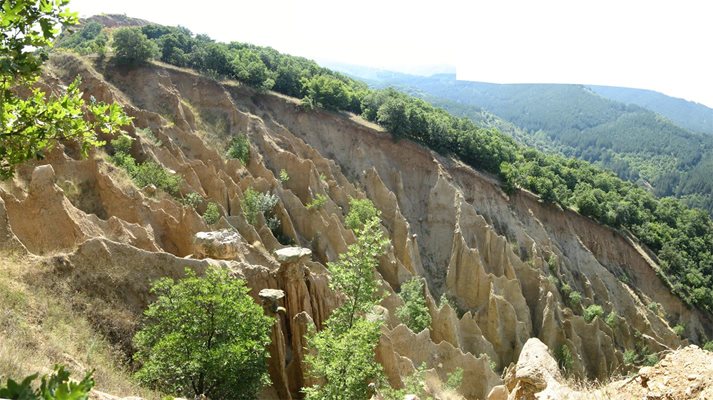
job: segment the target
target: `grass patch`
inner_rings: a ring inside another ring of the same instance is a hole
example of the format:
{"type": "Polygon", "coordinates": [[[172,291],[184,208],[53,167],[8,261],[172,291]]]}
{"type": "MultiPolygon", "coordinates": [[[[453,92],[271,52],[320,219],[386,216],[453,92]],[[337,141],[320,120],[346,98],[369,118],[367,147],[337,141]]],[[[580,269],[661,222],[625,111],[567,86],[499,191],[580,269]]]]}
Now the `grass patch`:
{"type": "Polygon", "coordinates": [[[554,350],[554,356],[557,361],[560,368],[565,374],[569,374],[572,370],[574,363],[574,359],[572,354],[569,348],[565,343],[554,350]]]}
{"type": "Polygon", "coordinates": [[[36,261],[13,254],[0,253],[0,380],[4,381],[8,378],[18,379],[38,372],[42,374],[50,373],[54,364],[64,364],[74,377],[82,376],[90,370],[95,369],[96,390],[123,396],[140,396],[147,399],[161,399],[159,394],[140,387],[130,377],[128,368],[123,362],[125,355],[116,348],[97,332],[87,318],[71,307],[69,298],[34,283],[42,281],[31,273],[43,267],[36,261]]]}
{"type": "Polygon", "coordinates": [[[183,180],[181,176],[171,172],[159,164],[153,161],[146,161],[138,164],[129,152],[132,140],[129,136],[124,135],[111,142],[116,153],[110,158],[114,164],[124,169],[135,184],[140,188],[152,185],[161,190],[175,197],[179,196],[180,187],[183,180]]]}

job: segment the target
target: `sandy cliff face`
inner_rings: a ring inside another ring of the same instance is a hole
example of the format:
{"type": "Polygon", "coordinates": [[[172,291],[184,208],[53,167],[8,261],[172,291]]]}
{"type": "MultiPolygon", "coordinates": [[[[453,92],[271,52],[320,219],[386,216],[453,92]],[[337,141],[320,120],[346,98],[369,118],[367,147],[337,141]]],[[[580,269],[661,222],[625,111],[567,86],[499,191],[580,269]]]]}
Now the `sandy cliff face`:
{"type": "Polygon", "coordinates": [[[254,296],[265,287],[285,290],[284,315],[280,315],[273,333],[270,368],[274,388],[266,397],[299,398],[299,388],[309,383],[302,367],[304,335],[310,325],[320,327],[339,300],[329,289],[326,262],[335,259],[355,238],[343,223],[350,197],[369,197],[383,213],[383,227],[393,243],[378,267],[385,284],[387,319],[377,356],[393,385],[401,385],[401,378],[423,362],[442,377],[459,367],[466,372],[459,391],[467,398],[485,398],[493,387],[503,383],[498,372],[517,360],[528,338],[537,337],[552,350],[566,346],[573,356],[572,374],[600,379],[623,370],[623,350],[644,346],[655,352],[683,344],[669,327],[683,322],[687,337],[697,341],[713,335],[711,317],[686,307],[655,274],[656,262],[629,239],[578,214],[542,203],[528,192],[505,196],[493,178],[406,141],[393,141],[390,135],[347,115],[302,111],[294,100],[232,84],[220,84],[187,71],[159,65],[128,70],[94,67],[71,55],[55,55],[48,81],[61,85],[82,74],[85,92],[105,101],[116,100],[124,104],[136,127],[150,128],[160,143],[131,130],[136,140],[131,152],[137,160],[153,159],[184,177],[183,193],[196,192],[219,205],[223,216],[218,226],[239,232],[239,254],[233,261],[194,258],[193,235],[209,229],[197,213],[166,196],[149,194],[135,187],[99,153],[80,161],[70,147],[58,149],[42,162],[21,167],[15,180],[0,187],[0,237],[5,245],[48,257],[48,278],[63,282],[96,304],[87,310],[112,339],[126,346],[142,309],[147,305],[150,281],[160,276],[180,276],[186,266],[200,270],[211,264],[222,266],[247,279],[254,296]],[[241,212],[241,196],[248,187],[278,195],[277,213],[284,237],[313,251],[312,260],[279,264],[272,251],[284,247],[262,221],[250,226],[241,212]],[[426,277],[433,324],[426,332],[411,332],[393,315],[401,300],[393,293],[414,274],[426,277]],[[227,141],[238,132],[248,135],[253,149],[247,167],[222,156],[227,141]],[[607,313],[616,309],[618,322],[609,326],[600,317],[588,323],[581,316],[583,307],[599,303],[607,313]],[[570,304],[561,289],[565,284],[582,294],[582,305],[570,304]],[[328,198],[324,206],[313,211],[304,206],[318,194],[328,198]],[[659,302],[667,314],[654,313],[646,305],[659,302]],[[285,183],[276,178],[283,168],[291,177],[285,183]],[[443,294],[456,306],[436,304],[443,294]]]}

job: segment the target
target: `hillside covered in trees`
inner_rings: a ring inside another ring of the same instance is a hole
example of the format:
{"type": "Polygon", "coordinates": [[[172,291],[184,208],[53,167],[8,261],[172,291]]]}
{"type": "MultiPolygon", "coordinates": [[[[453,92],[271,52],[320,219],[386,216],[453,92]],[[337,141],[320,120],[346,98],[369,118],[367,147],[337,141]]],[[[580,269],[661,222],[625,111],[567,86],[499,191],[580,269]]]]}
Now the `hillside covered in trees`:
{"type": "MultiPolygon", "coordinates": [[[[657,196],[674,196],[682,199],[689,205],[713,211],[713,184],[709,178],[713,161],[713,137],[686,129],[666,118],[632,101],[628,104],[608,99],[604,94],[594,93],[599,89],[578,85],[555,85],[533,84],[507,85],[475,82],[457,81],[454,75],[446,74],[423,77],[355,67],[343,70],[364,79],[371,85],[378,88],[393,86],[444,108],[456,115],[480,121],[484,112],[494,114],[520,129],[504,129],[519,141],[545,151],[585,160],[613,171],[620,177],[653,189],[657,196]]],[[[700,107],[686,105],[685,110],[696,113],[700,107]]],[[[667,98],[666,104],[678,104],[675,99],[667,98]]],[[[675,114],[685,120],[685,113],[675,114]]]]}
{"type": "Polygon", "coordinates": [[[701,104],[678,98],[671,97],[651,90],[607,86],[587,85],[587,87],[603,97],[619,102],[627,104],[633,104],[650,110],[660,114],[669,119],[677,125],[694,132],[709,134],[713,134],[713,109],[701,104]]]}
{"type": "MultiPolygon", "coordinates": [[[[587,162],[565,156],[574,156],[615,169],[621,177],[634,178],[639,174],[657,186],[670,182],[666,187],[655,191],[660,195],[695,194],[703,205],[710,206],[713,184],[705,170],[713,165],[713,137],[693,134],[642,108],[608,101],[579,85],[551,85],[544,92],[534,84],[505,86],[454,81],[454,76],[412,77],[381,83],[414,88],[461,103],[483,99],[494,112],[533,132],[543,132],[560,146],[561,155],[547,154],[519,143],[496,129],[480,126],[466,118],[459,118],[418,98],[390,88],[372,90],[364,83],[322,67],[309,60],[280,53],[273,49],[236,42],[218,43],[204,35],[195,35],[185,28],[150,24],[132,29],[138,43],[149,49],[143,61],[153,58],[181,67],[193,68],[217,79],[232,78],[263,90],[270,90],[302,99],[302,107],[352,112],[381,125],[397,138],[407,138],[423,144],[443,154],[456,156],[471,166],[498,175],[507,191],[523,188],[539,194],[543,200],[576,210],[606,225],[628,230],[658,255],[662,268],[660,272],[675,292],[691,304],[713,311],[713,224],[707,212],[687,207],[684,202],[671,198],[659,199],[644,188],[587,162]],[[614,151],[621,146],[629,151],[614,151]]],[[[106,44],[104,29],[99,23],[89,20],[77,32],[62,37],[58,46],[102,55],[106,44]]]]}

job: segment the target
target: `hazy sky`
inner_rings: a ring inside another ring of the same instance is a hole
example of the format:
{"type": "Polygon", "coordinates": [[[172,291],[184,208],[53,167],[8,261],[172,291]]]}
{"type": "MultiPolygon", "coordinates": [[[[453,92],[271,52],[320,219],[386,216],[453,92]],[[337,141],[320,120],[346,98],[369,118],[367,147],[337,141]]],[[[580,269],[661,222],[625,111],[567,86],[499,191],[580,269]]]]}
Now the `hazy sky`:
{"type": "Polygon", "coordinates": [[[651,89],[713,107],[713,24],[711,20],[713,5],[704,0],[474,0],[405,1],[401,0],[363,0],[356,2],[325,0],[182,1],[146,0],[71,0],[70,7],[84,16],[100,13],[120,13],[164,24],[185,26],[195,33],[205,33],[220,41],[234,40],[272,46],[278,50],[322,61],[347,63],[415,73],[436,71],[446,66],[455,66],[459,79],[505,83],[576,83],[609,85],[651,89]]]}

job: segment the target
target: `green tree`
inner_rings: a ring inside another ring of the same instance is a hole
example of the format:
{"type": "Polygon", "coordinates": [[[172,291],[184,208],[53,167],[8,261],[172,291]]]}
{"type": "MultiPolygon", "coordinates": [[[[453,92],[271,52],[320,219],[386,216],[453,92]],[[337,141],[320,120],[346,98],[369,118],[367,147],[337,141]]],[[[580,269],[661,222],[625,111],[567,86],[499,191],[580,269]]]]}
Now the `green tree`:
{"type": "Polygon", "coordinates": [[[395,98],[390,98],[379,107],[376,116],[376,121],[394,135],[398,137],[405,136],[410,131],[410,127],[406,107],[406,102],[403,98],[397,97],[395,98]]]}
{"type": "Polygon", "coordinates": [[[328,75],[318,75],[308,79],[303,79],[302,84],[306,90],[306,95],[322,107],[332,110],[341,110],[346,109],[350,105],[352,98],[352,92],[349,86],[343,81],[335,77],[328,75]]]}
{"type": "Polygon", "coordinates": [[[405,304],[396,310],[396,316],[407,326],[417,334],[431,325],[431,315],[429,314],[425,299],[424,286],[423,278],[415,277],[402,284],[399,295],[405,304]]]}
{"type": "Polygon", "coordinates": [[[331,274],[330,287],[335,291],[343,294],[344,303],[332,313],[321,331],[311,333],[308,338],[309,347],[312,351],[306,358],[309,374],[322,383],[304,390],[307,400],[329,400],[334,399],[357,400],[368,398],[368,386],[370,382],[381,382],[383,373],[381,367],[374,359],[374,352],[379,339],[381,322],[369,320],[364,317],[379,301],[379,286],[375,276],[375,269],[378,264],[378,257],[383,254],[386,242],[383,238],[379,218],[371,218],[357,234],[357,242],[349,246],[346,253],[341,254],[338,261],[328,264],[331,274]]]}
{"type": "Polygon", "coordinates": [[[372,218],[366,222],[357,234],[357,242],[349,246],[346,253],[340,254],[339,261],[327,264],[331,275],[330,288],[344,296],[344,303],[330,316],[330,320],[348,329],[352,326],[354,320],[359,316],[368,313],[379,300],[379,284],[374,274],[378,265],[378,259],[384,253],[387,240],[385,240],[380,225],[380,219],[372,218]]]}
{"type": "Polygon", "coordinates": [[[232,277],[227,271],[215,268],[207,271],[204,277],[198,277],[190,270],[186,269],[186,277],[176,282],[169,278],[160,279],[153,286],[151,291],[157,298],[144,313],[145,318],[142,328],[133,339],[138,350],[134,357],[141,366],[136,375],[141,382],[164,392],[184,396],[203,395],[218,399],[254,399],[263,386],[269,382],[267,371],[267,361],[272,319],[264,315],[262,308],[248,295],[249,291],[243,280],[232,277]]]}
{"type": "Polygon", "coordinates": [[[79,31],[72,33],[64,32],[60,38],[56,42],[57,47],[72,49],[82,55],[93,53],[97,53],[101,55],[105,54],[105,47],[108,41],[107,35],[102,31],[103,27],[100,23],[92,21],[84,24],[79,31]]]}
{"type": "Polygon", "coordinates": [[[237,79],[255,87],[266,89],[271,89],[274,84],[274,81],[271,76],[272,74],[263,62],[256,51],[249,49],[241,49],[234,58],[231,63],[234,75],[237,79]]]}
{"type": "Polygon", "coordinates": [[[371,381],[379,381],[383,373],[381,365],[376,362],[374,358],[375,349],[381,333],[380,324],[361,318],[357,318],[350,329],[345,330],[329,324],[320,332],[309,337],[309,346],[317,352],[316,356],[308,355],[307,360],[310,374],[324,380],[323,384],[303,389],[307,400],[361,400],[369,398],[368,385],[371,381]]]}
{"type": "Polygon", "coordinates": [[[68,0],[47,1],[41,0],[6,0],[1,3],[0,24],[0,179],[13,175],[15,166],[34,157],[40,159],[60,141],[76,140],[85,156],[91,147],[104,144],[97,139],[96,132],[113,135],[121,132],[121,127],[131,121],[123,112],[120,106],[114,103],[110,105],[94,101],[88,103],[83,100],[78,78],[64,92],[48,96],[38,88],[32,88],[30,96],[22,97],[17,95],[16,87],[29,87],[38,80],[41,65],[47,58],[47,50],[57,36],[59,28],[77,23],[77,16],[66,8],[68,0]]]}
{"type": "Polygon", "coordinates": [[[231,57],[224,45],[218,44],[208,40],[203,40],[199,34],[196,38],[194,49],[189,58],[189,65],[204,72],[209,72],[218,76],[227,76],[232,73],[232,69],[229,57],[231,57]]]}
{"type": "Polygon", "coordinates": [[[118,64],[134,66],[144,64],[157,56],[159,52],[158,47],[155,42],[149,40],[139,27],[118,28],[113,34],[113,47],[115,51],[115,59],[118,64]]]}
{"type": "Polygon", "coordinates": [[[345,225],[350,229],[356,231],[362,228],[367,221],[376,218],[380,218],[380,211],[376,208],[371,200],[367,199],[362,199],[350,198],[349,211],[345,219],[345,225]]]}

